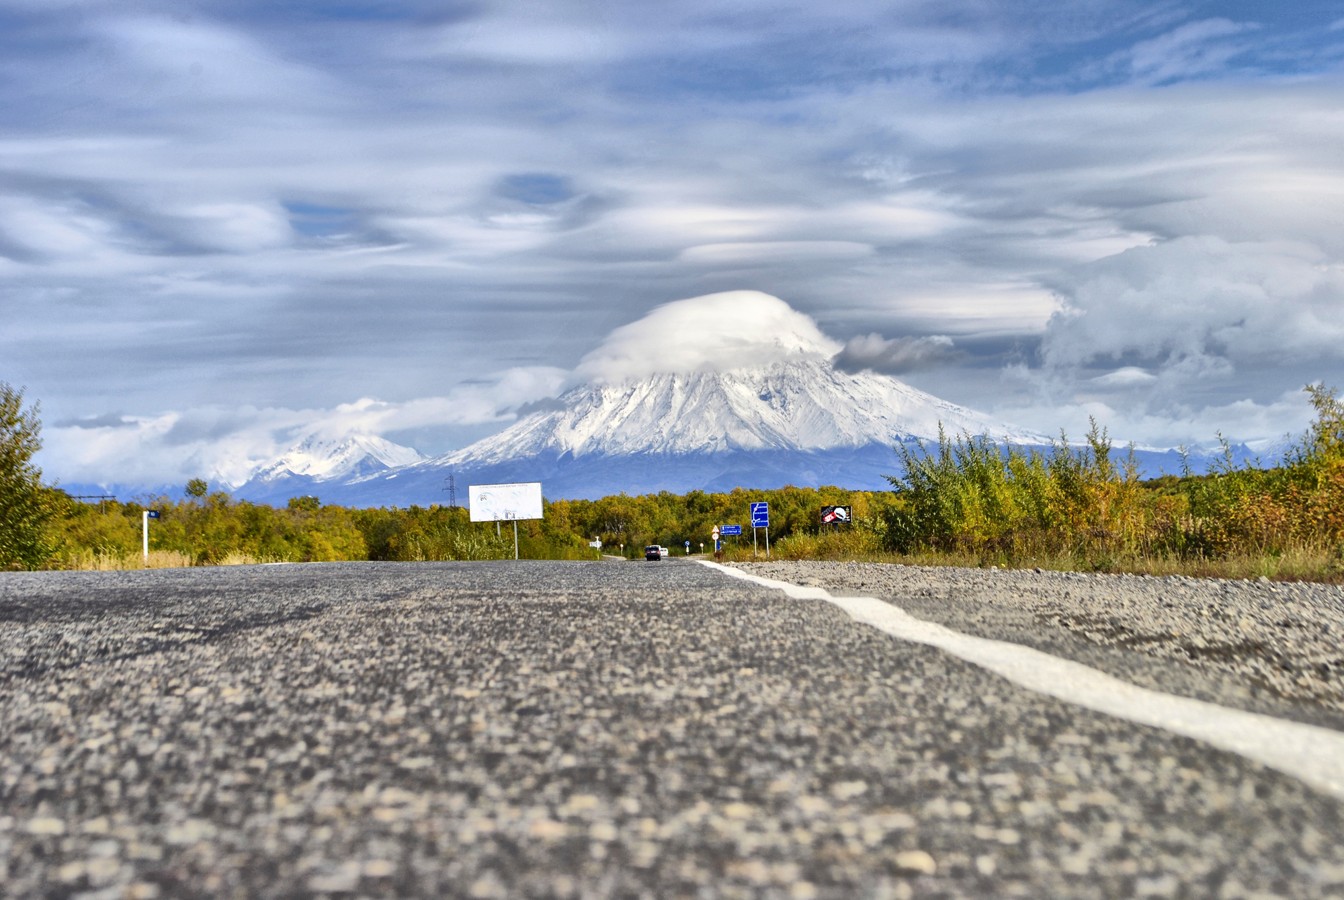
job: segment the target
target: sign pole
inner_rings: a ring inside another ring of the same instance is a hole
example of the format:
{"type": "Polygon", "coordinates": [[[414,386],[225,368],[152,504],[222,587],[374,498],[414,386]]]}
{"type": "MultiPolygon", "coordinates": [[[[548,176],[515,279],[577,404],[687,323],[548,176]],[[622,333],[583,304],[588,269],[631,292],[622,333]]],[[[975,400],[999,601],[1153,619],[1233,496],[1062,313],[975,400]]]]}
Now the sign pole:
{"type": "Polygon", "coordinates": [[[143,556],[144,566],[148,568],[149,562],[149,519],[159,519],[160,513],[156,510],[144,510],[142,514],[142,534],[143,556]]]}
{"type": "Polygon", "coordinates": [[[515,560],[519,560],[518,531],[517,520],[514,520],[513,525],[515,552],[515,560]]]}
{"type": "Polygon", "coordinates": [[[756,555],[757,528],[763,528],[767,531],[765,537],[767,557],[769,556],[769,509],[768,502],[751,502],[750,510],[753,532],[753,556],[756,555]]]}

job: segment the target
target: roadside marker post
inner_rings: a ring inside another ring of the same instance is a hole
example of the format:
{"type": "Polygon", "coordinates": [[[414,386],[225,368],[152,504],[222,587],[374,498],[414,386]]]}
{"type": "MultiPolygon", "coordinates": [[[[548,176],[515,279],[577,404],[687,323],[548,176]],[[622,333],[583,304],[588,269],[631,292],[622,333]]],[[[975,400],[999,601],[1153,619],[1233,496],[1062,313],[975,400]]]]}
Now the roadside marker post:
{"type": "Polygon", "coordinates": [[[145,567],[148,567],[149,561],[149,519],[160,519],[160,512],[156,510],[144,510],[142,516],[143,559],[145,567]]]}

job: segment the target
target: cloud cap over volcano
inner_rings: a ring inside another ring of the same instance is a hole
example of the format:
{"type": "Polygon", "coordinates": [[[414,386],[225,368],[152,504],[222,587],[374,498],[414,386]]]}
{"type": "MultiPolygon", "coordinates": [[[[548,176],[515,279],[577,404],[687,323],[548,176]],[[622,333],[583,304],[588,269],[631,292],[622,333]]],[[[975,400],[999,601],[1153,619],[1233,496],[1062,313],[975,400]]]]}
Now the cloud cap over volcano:
{"type": "Polygon", "coordinates": [[[811,318],[775,296],[760,291],[738,290],[705,295],[662,304],[638,320],[615,329],[598,348],[585,355],[574,373],[579,380],[597,383],[615,383],[651,375],[756,368],[797,356],[831,358],[843,345],[825,335],[811,318]]]}

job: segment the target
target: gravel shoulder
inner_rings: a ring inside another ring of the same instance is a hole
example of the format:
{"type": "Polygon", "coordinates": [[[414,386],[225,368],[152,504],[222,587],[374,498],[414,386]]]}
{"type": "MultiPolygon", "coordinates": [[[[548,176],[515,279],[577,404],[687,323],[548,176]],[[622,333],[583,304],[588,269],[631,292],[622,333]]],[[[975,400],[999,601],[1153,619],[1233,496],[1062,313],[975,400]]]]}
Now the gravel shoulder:
{"type": "Polygon", "coordinates": [[[738,568],[769,579],[822,588],[837,596],[867,596],[888,601],[913,615],[972,635],[1017,643],[1082,663],[1141,686],[1241,709],[1344,730],[1344,588],[1328,585],[988,569],[943,568],[861,563],[789,561],[736,564],[738,568]]]}

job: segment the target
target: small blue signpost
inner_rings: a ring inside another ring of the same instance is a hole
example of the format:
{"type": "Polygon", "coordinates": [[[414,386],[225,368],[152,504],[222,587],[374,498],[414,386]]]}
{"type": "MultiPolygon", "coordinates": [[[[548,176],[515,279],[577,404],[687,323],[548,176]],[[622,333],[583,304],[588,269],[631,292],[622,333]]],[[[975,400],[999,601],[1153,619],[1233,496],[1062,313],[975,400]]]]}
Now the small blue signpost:
{"type": "Polygon", "coordinates": [[[770,554],[769,545],[769,511],[768,502],[750,502],[750,512],[753,531],[753,551],[755,555],[756,543],[756,529],[765,528],[765,547],[768,558],[770,554]]]}

